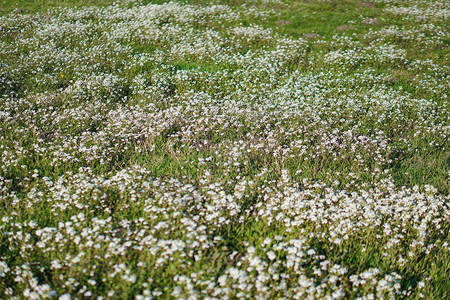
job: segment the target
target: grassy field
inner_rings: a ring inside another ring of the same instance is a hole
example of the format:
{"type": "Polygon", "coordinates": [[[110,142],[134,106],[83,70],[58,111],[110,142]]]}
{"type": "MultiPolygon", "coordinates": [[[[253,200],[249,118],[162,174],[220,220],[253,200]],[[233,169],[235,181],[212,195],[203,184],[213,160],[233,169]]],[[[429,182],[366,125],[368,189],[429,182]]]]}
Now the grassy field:
{"type": "Polygon", "coordinates": [[[450,298],[450,149],[449,145],[450,13],[448,0],[413,1],[409,0],[342,1],[322,0],[186,1],[0,0],[0,298],[110,299],[197,298],[222,299],[377,299],[381,298],[444,299],[450,298]]]}

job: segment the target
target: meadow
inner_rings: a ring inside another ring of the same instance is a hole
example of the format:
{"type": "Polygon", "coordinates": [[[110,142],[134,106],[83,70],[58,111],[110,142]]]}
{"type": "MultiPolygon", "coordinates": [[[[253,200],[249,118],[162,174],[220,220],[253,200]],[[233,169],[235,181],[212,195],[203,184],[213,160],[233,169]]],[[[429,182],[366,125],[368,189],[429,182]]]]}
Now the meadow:
{"type": "Polygon", "coordinates": [[[450,116],[449,112],[450,72],[450,4],[448,0],[226,0],[216,1],[0,0],[0,299],[449,299],[450,295],[450,116]]]}

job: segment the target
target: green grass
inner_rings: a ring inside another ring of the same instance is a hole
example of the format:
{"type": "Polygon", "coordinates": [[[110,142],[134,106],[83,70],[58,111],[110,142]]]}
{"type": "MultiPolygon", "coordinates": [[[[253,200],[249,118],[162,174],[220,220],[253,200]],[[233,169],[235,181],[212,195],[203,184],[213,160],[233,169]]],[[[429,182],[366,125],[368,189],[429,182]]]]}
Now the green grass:
{"type": "Polygon", "coordinates": [[[49,9],[52,9],[62,7],[69,7],[96,6],[101,6],[113,4],[116,1],[102,0],[38,0],[2,0],[0,8],[0,15],[11,13],[26,13],[45,12],[49,9]]]}
{"type": "MultiPolygon", "coordinates": [[[[213,4],[227,4],[234,13],[250,8],[272,11],[261,17],[248,13],[237,19],[205,15],[175,20],[182,11],[149,21],[143,15],[134,31],[153,29],[153,35],[132,36],[127,26],[136,16],[115,14],[117,10],[167,1],[26,1],[0,0],[0,147],[3,157],[0,178],[0,235],[0,263],[5,262],[13,271],[0,279],[0,296],[22,295],[33,284],[15,279],[12,273],[25,279],[27,267],[40,284],[47,284],[59,295],[69,293],[84,297],[83,285],[96,296],[106,296],[110,290],[117,290],[112,298],[133,298],[148,289],[155,291],[154,297],[171,298],[179,284],[176,274],[199,279],[192,288],[201,297],[212,293],[206,288],[232,268],[244,269],[253,284],[262,272],[252,261],[256,256],[274,268],[269,272],[288,274],[283,280],[287,288],[259,293],[253,288],[248,297],[292,297],[290,288],[299,286],[299,273],[286,264],[292,244],[283,241],[303,240],[297,268],[304,268],[305,275],[325,284],[324,293],[329,294],[342,287],[347,299],[378,292],[373,284],[354,289],[348,276],[379,268],[378,282],[393,272],[401,275],[400,287],[413,295],[388,294],[396,298],[448,299],[450,269],[448,208],[450,163],[448,131],[449,27],[442,18],[425,21],[397,16],[385,10],[389,4],[354,1],[217,1],[178,1],[199,11],[213,4]],[[322,254],[331,264],[347,267],[347,275],[340,274],[337,286],[330,281],[334,275],[327,269],[320,273],[322,254]],[[241,27],[272,30],[245,39],[231,30],[241,27]],[[106,14],[75,15],[86,5],[110,9],[106,14]],[[109,277],[122,262],[136,278],[109,277]],[[169,250],[174,240],[200,244],[181,250],[169,250]],[[140,250],[145,235],[170,246],[149,246],[140,250]],[[133,244],[120,253],[112,251],[109,242],[133,244]],[[220,55],[208,43],[208,39],[221,41],[220,55]],[[55,228],[46,241],[39,228],[55,228]],[[268,257],[270,249],[281,263],[277,265],[268,257]],[[56,259],[67,264],[59,269],[52,267],[56,259]],[[59,29],[48,24],[49,20],[67,26],[59,29]],[[72,258],[82,253],[79,263],[71,263],[72,258]],[[194,51],[207,45],[206,54],[194,51]],[[302,253],[312,248],[318,256],[302,253]],[[333,61],[329,56],[334,53],[342,59],[333,61]],[[299,42],[292,53],[285,49],[299,42]],[[76,229],[63,229],[67,221],[76,229]],[[426,283],[423,290],[416,286],[422,281],[426,283]],[[382,32],[396,29],[396,35],[382,32]],[[376,24],[363,22],[372,17],[376,24]],[[134,165],[146,170],[132,171],[134,165]],[[74,8],[71,15],[63,8],[74,8]],[[270,237],[271,245],[262,245],[270,237]],[[254,246],[255,254],[247,253],[254,246]]],[[[238,286],[228,277],[231,298],[241,298],[238,286]]],[[[269,276],[265,284],[274,289],[281,281],[269,276]]],[[[189,288],[184,287],[180,295],[189,296],[189,288]]]]}

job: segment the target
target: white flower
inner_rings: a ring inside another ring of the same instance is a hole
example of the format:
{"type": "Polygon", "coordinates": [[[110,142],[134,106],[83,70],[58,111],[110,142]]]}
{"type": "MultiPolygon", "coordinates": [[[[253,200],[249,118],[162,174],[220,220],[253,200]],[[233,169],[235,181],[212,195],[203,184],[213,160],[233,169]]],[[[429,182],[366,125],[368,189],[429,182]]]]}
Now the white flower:
{"type": "Polygon", "coordinates": [[[276,255],[274,251],[269,251],[267,254],[267,255],[270,260],[274,260],[276,257],[276,255]]]}
{"type": "Polygon", "coordinates": [[[89,279],[88,282],[90,285],[95,286],[97,282],[94,280],[93,279],[89,279]]]}
{"type": "Polygon", "coordinates": [[[2,261],[0,261],[0,277],[5,277],[6,275],[10,270],[10,269],[7,264],[6,262],[2,261]]]}
{"type": "Polygon", "coordinates": [[[218,281],[221,286],[226,286],[227,280],[227,275],[223,275],[219,277],[218,281]]]}
{"type": "Polygon", "coordinates": [[[61,295],[58,299],[61,300],[71,300],[71,295],[66,293],[66,294],[61,295]]]}

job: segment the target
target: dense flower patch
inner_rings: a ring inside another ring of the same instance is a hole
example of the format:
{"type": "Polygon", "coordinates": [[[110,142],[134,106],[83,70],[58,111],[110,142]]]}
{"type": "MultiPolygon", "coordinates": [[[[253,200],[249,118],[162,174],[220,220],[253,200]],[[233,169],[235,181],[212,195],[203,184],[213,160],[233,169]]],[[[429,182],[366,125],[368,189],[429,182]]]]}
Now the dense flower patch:
{"type": "MultiPolygon", "coordinates": [[[[448,52],[448,10],[444,1],[379,1],[363,4],[403,21],[395,25],[387,22],[360,35],[344,29],[327,38],[314,35],[297,37],[281,34],[269,21],[290,5],[279,1],[247,2],[238,7],[214,4],[146,4],[130,1],[124,4],[101,7],[68,8],[33,14],[11,13],[0,17],[0,296],[7,298],[128,298],[145,299],[160,298],[293,298],[360,299],[446,296],[450,242],[449,167],[448,52]]],[[[375,24],[379,21],[352,20],[349,24],[375,24]]]]}

